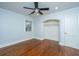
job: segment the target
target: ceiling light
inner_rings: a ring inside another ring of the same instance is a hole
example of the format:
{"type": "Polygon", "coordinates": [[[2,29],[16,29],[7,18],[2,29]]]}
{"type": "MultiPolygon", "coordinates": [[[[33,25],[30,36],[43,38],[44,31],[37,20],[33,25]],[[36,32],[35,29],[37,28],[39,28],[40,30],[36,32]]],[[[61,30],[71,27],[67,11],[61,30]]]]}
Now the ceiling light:
{"type": "Polygon", "coordinates": [[[39,13],[35,14],[38,15],[39,15],[39,13]]]}
{"type": "Polygon", "coordinates": [[[35,9],[35,12],[38,13],[38,9],[35,9]]]}
{"type": "Polygon", "coordinates": [[[56,5],[55,10],[58,10],[59,7],[58,8],[56,5]]]}

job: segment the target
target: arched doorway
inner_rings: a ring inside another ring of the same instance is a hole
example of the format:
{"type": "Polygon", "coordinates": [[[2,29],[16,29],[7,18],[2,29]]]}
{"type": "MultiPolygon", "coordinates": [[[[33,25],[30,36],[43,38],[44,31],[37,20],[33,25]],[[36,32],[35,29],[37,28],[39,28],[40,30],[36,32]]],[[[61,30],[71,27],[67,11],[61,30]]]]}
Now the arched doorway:
{"type": "Polygon", "coordinates": [[[60,24],[59,20],[54,19],[50,19],[43,22],[43,38],[46,39],[57,41],[59,42],[60,36],[60,24]]]}

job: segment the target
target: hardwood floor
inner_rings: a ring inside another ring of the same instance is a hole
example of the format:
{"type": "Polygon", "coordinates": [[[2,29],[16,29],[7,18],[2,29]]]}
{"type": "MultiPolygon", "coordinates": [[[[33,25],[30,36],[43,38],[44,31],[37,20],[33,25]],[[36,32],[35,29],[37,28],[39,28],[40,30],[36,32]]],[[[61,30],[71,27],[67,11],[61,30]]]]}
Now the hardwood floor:
{"type": "Polygon", "coordinates": [[[18,44],[13,45],[6,47],[0,49],[0,55],[3,56],[79,56],[79,50],[77,49],[72,48],[64,46],[60,46],[58,43],[58,42],[51,40],[46,40],[48,39],[42,40],[32,39],[27,41],[26,41],[18,43],[18,44]]]}

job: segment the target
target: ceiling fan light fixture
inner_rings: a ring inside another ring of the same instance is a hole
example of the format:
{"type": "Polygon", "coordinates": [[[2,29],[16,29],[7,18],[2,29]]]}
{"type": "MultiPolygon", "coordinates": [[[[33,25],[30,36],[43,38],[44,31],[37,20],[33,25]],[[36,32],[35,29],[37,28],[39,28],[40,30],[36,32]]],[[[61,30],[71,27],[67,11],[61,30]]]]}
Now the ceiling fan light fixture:
{"type": "Polygon", "coordinates": [[[35,11],[37,14],[39,10],[37,9],[35,9],[35,11]]]}
{"type": "Polygon", "coordinates": [[[38,14],[42,15],[44,14],[40,11],[45,11],[50,9],[48,8],[38,8],[38,2],[34,2],[34,6],[36,7],[32,8],[28,7],[24,7],[22,8],[27,9],[33,10],[29,15],[33,14],[40,15],[38,14]]]}
{"type": "Polygon", "coordinates": [[[56,5],[55,10],[58,10],[60,8],[57,6],[56,5]]]}
{"type": "Polygon", "coordinates": [[[40,13],[35,14],[38,16],[39,14],[40,13]]]}

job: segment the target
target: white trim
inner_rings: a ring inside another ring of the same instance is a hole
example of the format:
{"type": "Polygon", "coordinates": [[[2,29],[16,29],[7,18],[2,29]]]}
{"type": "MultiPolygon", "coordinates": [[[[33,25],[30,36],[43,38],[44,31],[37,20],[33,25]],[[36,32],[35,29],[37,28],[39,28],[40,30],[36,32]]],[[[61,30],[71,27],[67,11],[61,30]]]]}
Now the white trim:
{"type": "Polygon", "coordinates": [[[43,40],[45,38],[39,37],[33,37],[36,39],[43,40]]]}
{"type": "Polygon", "coordinates": [[[60,45],[65,46],[65,44],[60,42],[59,43],[60,45]]]}
{"type": "Polygon", "coordinates": [[[24,41],[34,38],[32,36],[31,38],[27,38],[16,42],[7,43],[9,44],[0,45],[0,49],[1,48],[13,45],[21,42],[24,41]]]}
{"type": "MultiPolygon", "coordinates": [[[[1,48],[13,45],[21,42],[24,41],[35,38],[35,39],[44,40],[46,38],[34,37],[30,37],[32,38],[28,38],[15,42],[14,42],[7,44],[0,46],[0,48],[1,48]]],[[[77,49],[79,49],[79,48],[73,47],[60,42],[58,43],[62,46],[65,46],[77,49]]]]}
{"type": "Polygon", "coordinates": [[[58,43],[62,46],[65,46],[77,49],[79,49],[79,48],[75,47],[73,47],[64,43],[60,43],[62,42],[58,43]]]}

